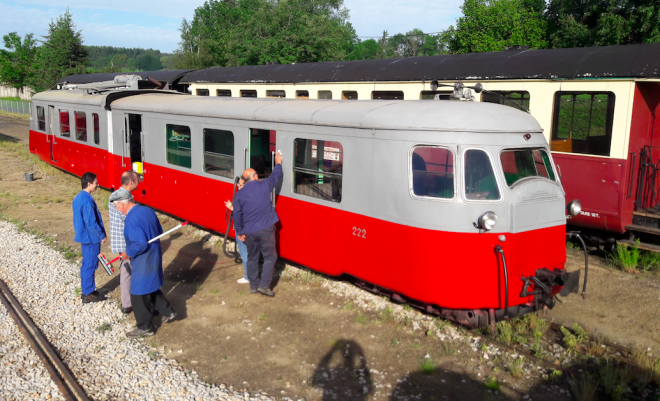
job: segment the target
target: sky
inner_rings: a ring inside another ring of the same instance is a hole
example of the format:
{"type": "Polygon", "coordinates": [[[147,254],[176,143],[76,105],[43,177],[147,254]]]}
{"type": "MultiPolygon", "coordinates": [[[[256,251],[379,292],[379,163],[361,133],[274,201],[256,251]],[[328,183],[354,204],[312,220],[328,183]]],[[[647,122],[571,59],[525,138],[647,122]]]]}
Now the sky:
{"type": "MultiPolygon", "coordinates": [[[[82,30],[85,45],[152,48],[168,53],[176,49],[180,40],[179,28],[183,18],[192,19],[195,8],[203,4],[204,0],[140,0],[136,1],[122,0],[105,1],[91,0],[0,0],[0,13],[2,20],[0,27],[0,36],[12,32],[17,32],[22,36],[28,33],[34,33],[37,38],[45,35],[50,22],[69,9],[77,29],[82,30]]],[[[385,29],[389,34],[402,33],[418,28],[425,32],[439,32],[452,25],[461,14],[460,10],[463,0],[380,0],[343,0],[350,13],[350,19],[359,37],[379,37],[385,29]]]]}

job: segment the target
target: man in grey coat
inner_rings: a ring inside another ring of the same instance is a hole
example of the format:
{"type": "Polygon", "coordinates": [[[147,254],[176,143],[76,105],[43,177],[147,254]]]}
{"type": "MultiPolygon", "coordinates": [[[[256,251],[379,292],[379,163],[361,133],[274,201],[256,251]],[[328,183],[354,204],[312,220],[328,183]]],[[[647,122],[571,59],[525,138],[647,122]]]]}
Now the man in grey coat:
{"type": "MultiPolygon", "coordinates": [[[[120,254],[126,250],[126,244],[124,234],[124,222],[126,217],[118,211],[113,202],[120,200],[133,199],[131,192],[135,190],[138,186],[139,178],[137,174],[131,171],[125,171],[121,177],[121,187],[116,191],[111,194],[108,205],[109,209],[111,252],[120,254]]],[[[131,276],[131,264],[129,259],[120,259],[120,281],[122,312],[126,314],[132,313],[132,306],[130,294],[131,276]]]]}

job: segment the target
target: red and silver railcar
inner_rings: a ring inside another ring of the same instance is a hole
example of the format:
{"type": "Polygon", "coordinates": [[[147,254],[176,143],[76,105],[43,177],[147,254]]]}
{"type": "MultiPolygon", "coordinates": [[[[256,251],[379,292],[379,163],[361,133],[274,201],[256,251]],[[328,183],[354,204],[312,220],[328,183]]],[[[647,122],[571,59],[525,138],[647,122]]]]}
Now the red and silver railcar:
{"type": "Polygon", "coordinates": [[[44,161],[78,175],[90,170],[98,175],[102,187],[117,188],[121,172],[133,168],[144,176],[135,194],[137,201],[215,231],[224,233],[227,223],[223,202],[232,196],[234,178],[250,166],[263,176],[272,172],[274,150],[282,151],[284,176],[276,191],[275,204],[282,223],[278,227],[279,253],[284,258],[329,275],[349,275],[398,297],[407,297],[432,312],[473,327],[554,304],[554,296],[563,288],[575,290],[580,273],[565,272],[565,195],[541,127],[531,115],[507,106],[479,102],[315,101],[264,99],[210,98],[155,91],[73,89],[42,92],[33,97],[33,117],[30,124],[30,149],[44,161]]]}

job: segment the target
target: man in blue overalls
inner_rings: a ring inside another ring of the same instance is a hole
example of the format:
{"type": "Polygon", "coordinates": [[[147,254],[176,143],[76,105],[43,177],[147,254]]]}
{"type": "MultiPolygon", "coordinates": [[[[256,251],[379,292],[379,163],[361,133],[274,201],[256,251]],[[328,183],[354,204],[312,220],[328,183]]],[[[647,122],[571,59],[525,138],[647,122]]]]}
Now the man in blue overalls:
{"type": "Polygon", "coordinates": [[[73,221],[75,233],[74,241],[81,244],[82,254],[82,265],[80,269],[81,285],[81,297],[83,303],[96,302],[102,301],[106,298],[96,290],[94,276],[95,272],[98,267],[98,256],[100,253],[100,247],[107,239],[101,215],[91,194],[98,188],[98,181],[96,175],[90,172],[87,172],[82,175],[81,180],[82,191],[75,197],[72,203],[73,215],[73,221]]]}
{"type": "Polygon", "coordinates": [[[129,192],[125,191],[117,196],[114,204],[118,211],[126,216],[124,228],[124,235],[126,243],[125,251],[121,255],[122,259],[126,260],[130,258],[132,270],[130,289],[132,307],[138,328],[125,334],[130,338],[152,336],[155,332],[152,320],[153,316],[152,311],[154,306],[162,316],[162,323],[168,323],[175,319],[176,314],[160,289],[164,282],[164,277],[162,265],[162,251],[159,239],[149,244],[150,240],[163,233],[162,227],[154,211],[147,207],[136,204],[129,192]]]}

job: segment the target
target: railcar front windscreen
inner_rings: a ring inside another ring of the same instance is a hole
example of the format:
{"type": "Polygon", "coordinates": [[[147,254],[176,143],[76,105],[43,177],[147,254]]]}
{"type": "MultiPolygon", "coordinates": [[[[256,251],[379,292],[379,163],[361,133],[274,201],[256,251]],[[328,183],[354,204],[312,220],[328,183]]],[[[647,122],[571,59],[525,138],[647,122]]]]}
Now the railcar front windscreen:
{"type": "Polygon", "coordinates": [[[502,151],[500,155],[501,162],[507,184],[510,187],[522,179],[530,177],[543,177],[555,181],[555,177],[549,157],[545,150],[541,149],[511,149],[502,151]]]}
{"type": "Polygon", "coordinates": [[[466,151],[464,157],[465,163],[464,167],[465,171],[465,195],[468,200],[500,200],[500,194],[497,182],[489,156],[485,151],[478,149],[471,149],[466,151]]]}

